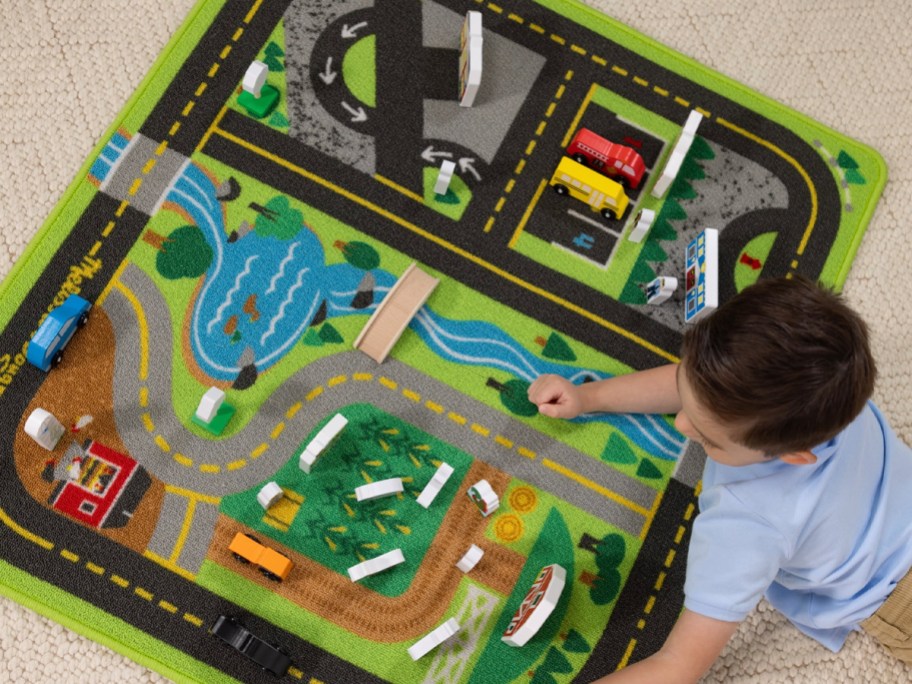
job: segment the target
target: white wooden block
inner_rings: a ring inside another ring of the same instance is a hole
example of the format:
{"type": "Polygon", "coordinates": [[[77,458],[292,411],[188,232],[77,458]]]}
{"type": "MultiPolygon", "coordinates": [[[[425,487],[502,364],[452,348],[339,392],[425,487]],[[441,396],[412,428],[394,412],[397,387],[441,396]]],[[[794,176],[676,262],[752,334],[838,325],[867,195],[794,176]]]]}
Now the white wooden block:
{"type": "Polygon", "coordinates": [[[48,450],[53,450],[56,446],[65,431],[64,427],[51,413],[44,409],[36,408],[31,413],[27,419],[24,426],[24,431],[41,446],[48,450]]]}
{"type": "Polygon", "coordinates": [[[359,502],[392,495],[403,492],[403,483],[401,478],[397,477],[378,481],[360,486],[355,489],[356,498],[359,502]]]}
{"type": "Polygon", "coordinates": [[[324,448],[330,444],[343,430],[347,426],[348,420],[343,414],[336,414],[320,431],[315,438],[314,441],[322,444],[324,448]]]}
{"type": "Polygon", "coordinates": [[[299,466],[301,470],[310,475],[311,470],[319,455],[311,451],[307,448],[304,449],[299,458],[299,466]]]}
{"type": "Polygon", "coordinates": [[[445,195],[447,192],[455,170],[456,164],[450,160],[443,160],[442,162],[434,188],[434,193],[437,195],[445,195]]]}
{"type": "Polygon", "coordinates": [[[305,473],[309,474],[313,465],[325,449],[339,436],[346,426],[348,421],[343,414],[336,414],[317,434],[307,445],[299,458],[299,466],[305,473]]]}
{"type": "Polygon", "coordinates": [[[455,618],[450,618],[416,642],[412,646],[407,649],[409,654],[415,662],[445,641],[449,639],[459,631],[460,627],[455,618]]]}
{"type": "Polygon", "coordinates": [[[353,582],[358,581],[368,576],[381,572],[404,562],[404,556],[401,549],[396,549],[348,568],[348,574],[353,582]]]}
{"type": "Polygon", "coordinates": [[[659,178],[654,185],[650,193],[654,197],[661,198],[676,178],[682,164],[693,143],[699,124],[704,117],[696,110],[691,110],[666,164],[659,178]]]}
{"type": "Polygon", "coordinates": [[[261,94],[261,90],[267,79],[268,73],[268,67],[264,62],[256,60],[252,62],[246,71],[242,81],[242,88],[258,99],[261,94]]]}
{"type": "Polygon", "coordinates": [[[276,482],[272,481],[262,487],[257,496],[258,503],[266,510],[279,501],[285,495],[282,489],[276,482]]]}
{"type": "Polygon", "coordinates": [[[644,208],[638,212],[634,220],[634,226],[628,237],[631,242],[640,243],[647,234],[655,220],[656,214],[654,210],[644,208]]]}
{"type": "Polygon", "coordinates": [[[484,553],[483,549],[473,543],[468,550],[456,565],[463,573],[467,573],[475,567],[481,559],[484,553]]]}
{"type": "Polygon", "coordinates": [[[429,508],[430,505],[442,489],[454,471],[453,467],[446,463],[441,463],[435,473],[422,491],[417,499],[417,503],[425,508],[429,508]]]}
{"type": "Polygon", "coordinates": [[[202,397],[195,412],[196,417],[204,423],[209,423],[214,419],[225,399],[225,393],[221,389],[214,387],[210,387],[202,397]]]}
{"type": "Polygon", "coordinates": [[[691,136],[695,136],[700,123],[703,121],[704,117],[698,110],[691,110],[683,128],[683,133],[691,136]]]}

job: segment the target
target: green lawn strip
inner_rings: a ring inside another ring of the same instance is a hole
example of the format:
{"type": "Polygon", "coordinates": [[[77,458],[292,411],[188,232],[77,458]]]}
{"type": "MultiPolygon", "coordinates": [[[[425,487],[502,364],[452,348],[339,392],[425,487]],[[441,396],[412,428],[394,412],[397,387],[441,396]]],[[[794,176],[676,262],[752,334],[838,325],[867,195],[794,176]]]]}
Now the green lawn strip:
{"type": "MultiPolygon", "coordinates": [[[[847,190],[842,187],[846,175],[830,163],[830,167],[844,206],[850,200],[854,211],[848,212],[843,208],[838,233],[821,273],[820,280],[841,290],[864,235],[865,230],[859,230],[858,226],[867,226],[877,206],[877,201],[883,189],[887,176],[885,164],[878,154],[866,147],[844,145],[839,151],[851,149],[850,153],[864,171],[862,175],[865,181],[862,185],[850,183],[847,190]],[[880,174],[869,179],[866,174],[870,168],[878,168],[880,174]]],[[[827,148],[829,155],[838,155],[837,148],[827,148]]]]}
{"type": "MultiPolygon", "coordinates": [[[[399,596],[408,588],[430,545],[456,492],[456,486],[447,486],[430,509],[424,509],[415,500],[442,462],[454,467],[452,482],[460,482],[473,461],[469,455],[369,404],[354,404],[340,411],[350,420],[345,429],[315,464],[309,475],[300,470],[295,454],[271,479],[304,499],[286,532],[269,524],[256,500],[258,485],[245,492],[223,497],[221,504],[222,512],[256,531],[257,535],[270,537],[347,578],[347,569],[365,560],[400,548],[408,563],[394,573],[383,573],[363,579],[363,585],[387,597],[399,596]],[[370,501],[357,502],[353,490],[365,483],[401,476],[405,490],[402,494],[370,501]]],[[[318,425],[301,444],[306,445],[322,425],[318,425]]]]}
{"type": "MultiPolygon", "coordinates": [[[[512,247],[519,253],[557,272],[583,283],[607,296],[612,296],[611,277],[611,268],[604,268],[600,265],[582,257],[566,248],[554,245],[537,236],[524,231],[512,247]]],[[[616,263],[612,259],[611,264],[616,263]]]]}
{"type": "MultiPolygon", "coordinates": [[[[423,172],[423,195],[425,205],[443,215],[456,221],[460,220],[472,197],[472,191],[456,172],[451,179],[447,193],[441,196],[435,194],[434,189],[440,170],[440,166],[435,167],[424,167],[423,172]]],[[[454,224],[451,228],[455,231],[463,228],[454,224]]]]}
{"type": "Polygon", "coordinates": [[[376,107],[376,36],[371,34],[358,39],[348,49],[343,57],[342,64],[342,76],[345,84],[351,94],[361,103],[372,109],[376,107]]]}
{"type": "MultiPolygon", "coordinates": [[[[208,681],[233,682],[238,681],[193,658],[183,651],[156,639],[144,631],[67,592],[37,578],[5,562],[0,560],[0,592],[18,603],[126,656],[131,659],[177,682],[201,682],[208,681]]],[[[123,588],[111,582],[110,592],[129,592],[139,611],[165,611],[157,603],[165,598],[154,597],[150,604],[132,594],[132,588],[123,588]]],[[[88,570],[74,566],[73,572],[86,573],[86,581],[109,582],[105,577],[89,576],[88,570]]],[[[202,640],[215,639],[207,633],[208,625],[204,623],[198,628],[198,638],[202,640]]],[[[178,609],[169,619],[177,622],[184,620],[182,611],[178,609]]]]}
{"type": "MultiPolygon", "coordinates": [[[[751,258],[759,260],[763,264],[772,250],[778,235],[776,230],[756,236],[743,247],[742,252],[751,258]]],[[[757,281],[763,269],[753,269],[750,265],[737,261],[734,268],[734,279],[736,291],[740,291],[757,281]]]]}

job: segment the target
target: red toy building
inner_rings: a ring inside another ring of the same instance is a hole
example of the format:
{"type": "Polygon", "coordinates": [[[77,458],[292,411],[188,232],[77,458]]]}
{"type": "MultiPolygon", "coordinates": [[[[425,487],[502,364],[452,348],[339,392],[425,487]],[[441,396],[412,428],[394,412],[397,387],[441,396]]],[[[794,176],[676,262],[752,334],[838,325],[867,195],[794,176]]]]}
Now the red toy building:
{"type": "Polygon", "coordinates": [[[94,441],[89,441],[85,447],[78,478],[62,480],[51,496],[50,503],[54,509],[95,528],[122,527],[129,521],[136,506],[151,482],[149,475],[131,458],[94,441]]]}

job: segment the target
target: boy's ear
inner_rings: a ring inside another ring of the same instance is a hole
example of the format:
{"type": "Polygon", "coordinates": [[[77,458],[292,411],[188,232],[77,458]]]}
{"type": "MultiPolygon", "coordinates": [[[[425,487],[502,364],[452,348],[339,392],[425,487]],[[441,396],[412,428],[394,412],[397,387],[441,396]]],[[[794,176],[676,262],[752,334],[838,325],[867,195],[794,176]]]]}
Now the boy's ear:
{"type": "Polygon", "coordinates": [[[803,451],[791,452],[780,456],[780,460],[793,465],[808,465],[816,463],[818,457],[808,450],[803,451]]]}

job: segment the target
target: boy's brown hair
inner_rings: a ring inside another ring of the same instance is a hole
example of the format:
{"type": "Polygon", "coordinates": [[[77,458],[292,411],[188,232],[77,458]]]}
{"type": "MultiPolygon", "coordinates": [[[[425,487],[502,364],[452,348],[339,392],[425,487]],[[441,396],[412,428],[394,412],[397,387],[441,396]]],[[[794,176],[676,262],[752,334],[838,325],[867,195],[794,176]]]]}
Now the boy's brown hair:
{"type": "Polygon", "coordinates": [[[684,335],[681,360],[698,402],[734,431],[733,438],[744,446],[773,456],[809,449],[834,437],[858,415],[873,392],[876,369],[869,345],[867,325],[838,295],[803,277],[763,279],[725,302],[715,313],[695,324],[684,335]]]}

